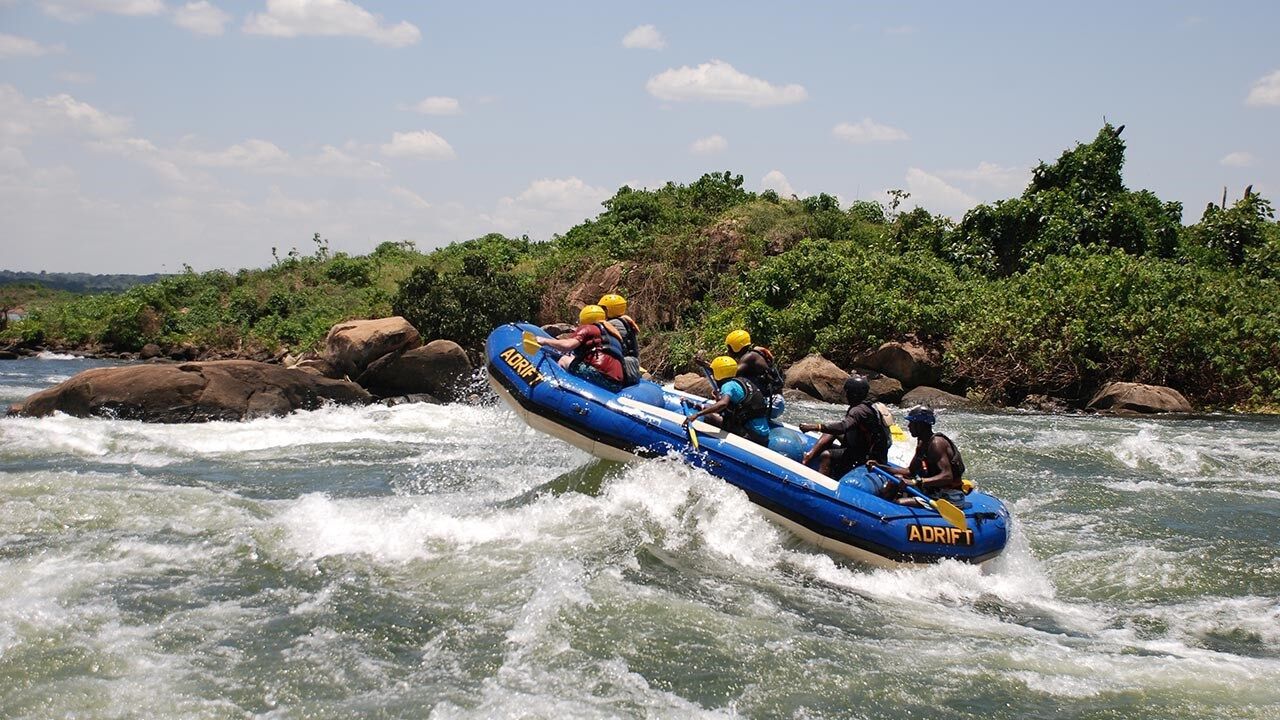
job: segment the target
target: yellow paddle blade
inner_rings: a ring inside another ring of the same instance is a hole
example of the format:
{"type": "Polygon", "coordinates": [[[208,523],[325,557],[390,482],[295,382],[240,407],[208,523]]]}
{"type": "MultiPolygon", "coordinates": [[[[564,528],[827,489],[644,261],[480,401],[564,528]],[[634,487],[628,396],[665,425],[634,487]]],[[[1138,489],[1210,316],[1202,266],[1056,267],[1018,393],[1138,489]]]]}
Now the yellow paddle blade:
{"type": "Polygon", "coordinates": [[[897,442],[902,441],[907,439],[907,436],[900,427],[896,423],[890,426],[890,433],[893,441],[897,442]]]}
{"type": "Polygon", "coordinates": [[[933,499],[932,501],[935,509],[947,522],[956,527],[963,530],[968,530],[967,520],[962,510],[945,499],[933,499]]]}
{"type": "Polygon", "coordinates": [[[695,451],[700,451],[699,441],[692,423],[690,423],[687,428],[691,443],[695,451]]]}
{"type": "Polygon", "coordinates": [[[523,349],[526,354],[531,356],[537,353],[541,346],[536,337],[531,331],[524,331],[522,337],[522,343],[523,349]]]}

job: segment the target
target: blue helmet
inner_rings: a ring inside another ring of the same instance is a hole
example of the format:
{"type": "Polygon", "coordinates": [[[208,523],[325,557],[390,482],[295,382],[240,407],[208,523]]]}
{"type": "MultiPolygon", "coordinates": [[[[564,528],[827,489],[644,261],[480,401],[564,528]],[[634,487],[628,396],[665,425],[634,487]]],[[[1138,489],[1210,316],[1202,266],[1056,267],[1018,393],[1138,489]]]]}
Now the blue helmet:
{"type": "Polygon", "coordinates": [[[936,416],[934,412],[930,407],[923,405],[916,405],[909,410],[906,416],[907,422],[920,422],[932,426],[936,421],[936,416]]]}

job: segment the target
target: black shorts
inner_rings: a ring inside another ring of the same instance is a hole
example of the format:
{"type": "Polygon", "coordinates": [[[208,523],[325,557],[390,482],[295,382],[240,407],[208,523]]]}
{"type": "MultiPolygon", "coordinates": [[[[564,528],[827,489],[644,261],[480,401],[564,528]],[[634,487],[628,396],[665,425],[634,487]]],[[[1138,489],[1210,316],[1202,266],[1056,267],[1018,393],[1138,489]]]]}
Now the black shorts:
{"type": "Polygon", "coordinates": [[[865,463],[866,457],[858,458],[846,448],[840,447],[834,447],[829,450],[831,477],[838,479],[851,470],[857,465],[865,463]]]}

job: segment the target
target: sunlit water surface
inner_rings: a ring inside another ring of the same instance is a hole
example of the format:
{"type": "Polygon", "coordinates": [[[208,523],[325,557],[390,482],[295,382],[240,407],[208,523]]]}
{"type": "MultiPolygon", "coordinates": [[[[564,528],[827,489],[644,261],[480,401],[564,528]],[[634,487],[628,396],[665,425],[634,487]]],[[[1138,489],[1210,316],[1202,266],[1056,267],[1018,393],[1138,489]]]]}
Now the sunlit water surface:
{"type": "MultiPolygon", "coordinates": [[[[960,443],[974,479],[1009,503],[1016,527],[1007,552],[985,571],[952,562],[917,571],[876,571],[820,552],[768,523],[736,489],[670,459],[623,465],[604,463],[527,428],[500,405],[407,406],[328,409],[251,422],[169,426],[64,417],[0,420],[0,716],[8,718],[93,717],[347,717],[1280,718],[1280,421],[1227,417],[1169,420],[947,412],[939,427],[960,443]]],[[[0,363],[0,402],[12,402],[100,362],[51,356],[0,363]]],[[[791,421],[840,415],[842,408],[816,403],[791,408],[791,421]]]]}

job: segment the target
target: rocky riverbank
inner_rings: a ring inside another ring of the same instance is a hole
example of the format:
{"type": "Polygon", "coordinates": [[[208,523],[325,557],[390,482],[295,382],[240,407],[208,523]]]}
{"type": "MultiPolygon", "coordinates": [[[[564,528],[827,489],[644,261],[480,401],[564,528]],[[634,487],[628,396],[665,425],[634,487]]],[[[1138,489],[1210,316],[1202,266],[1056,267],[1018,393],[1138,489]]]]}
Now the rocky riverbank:
{"type": "MultiPolygon", "coordinates": [[[[462,397],[473,376],[473,367],[464,350],[452,341],[435,340],[424,345],[418,330],[400,317],[343,322],[330,329],[322,351],[297,357],[284,353],[243,356],[185,346],[167,354],[146,347],[138,355],[97,353],[96,357],[141,361],[124,367],[90,369],[9,407],[8,414],[39,417],[59,412],[81,417],[104,416],[155,422],[201,422],[215,420],[242,420],[312,409],[325,403],[362,404],[378,401],[393,403],[405,401],[450,402],[462,397]]],[[[71,348],[57,348],[54,352],[77,352],[71,348]]]]}

